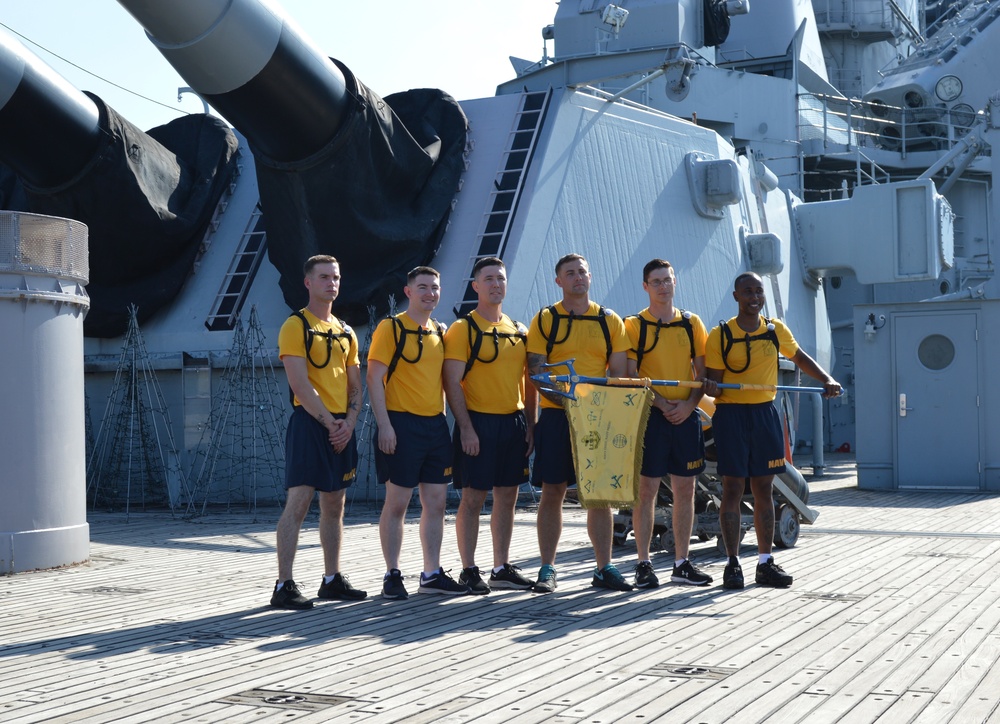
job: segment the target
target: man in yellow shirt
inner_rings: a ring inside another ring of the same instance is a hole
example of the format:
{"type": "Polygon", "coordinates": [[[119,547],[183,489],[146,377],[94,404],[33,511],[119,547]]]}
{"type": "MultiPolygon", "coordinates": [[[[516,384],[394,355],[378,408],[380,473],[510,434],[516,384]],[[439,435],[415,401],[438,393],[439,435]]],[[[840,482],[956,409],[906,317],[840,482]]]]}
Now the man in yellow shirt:
{"type": "Polygon", "coordinates": [[[451,325],[446,334],[444,373],[447,399],[456,421],[454,433],[454,486],[462,490],[462,499],[455,522],[463,570],[458,582],[468,584],[473,594],[488,594],[492,588],[528,589],[534,584],[508,561],[519,486],[528,481],[528,457],[531,453],[537,402],[536,388],[527,381],[526,354],[527,328],[501,312],[507,286],[506,267],[498,257],[485,257],[474,264],[472,287],[478,297],[477,308],[451,325]],[[488,491],[492,491],[491,529],[493,548],[493,567],[487,584],[475,563],[480,516],[488,491]]]}
{"type": "MultiPolygon", "coordinates": [[[[531,374],[544,374],[543,364],[575,358],[574,369],[583,377],[625,376],[629,343],[620,316],[589,299],[591,275],[586,259],[577,253],[561,257],[555,266],[556,284],[564,294],[560,302],[539,311],[532,321],[528,334],[528,363],[531,374]]],[[[560,397],[543,391],[539,418],[535,431],[536,451],[531,483],[542,488],[537,520],[537,532],[542,563],[534,588],[536,592],[547,593],[556,590],[557,580],[554,564],[562,528],[562,507],[568,485],[576,482],[568,420],[560,397]]],[[[591,582],[594,587],[623,591],[633,590],[611,562],[613,535],[613,517],[611,509],[589,508],[587,512],[588,532],[594,551],[597,567],[591,582]]]]}
{"type": "MultiPolygon", "coordinates": [[[[649,557],[660,480],[669,473],[672,493],[672,523],[675,546],[675,561],[671,577],[672,582],[698,586],[710,584],[713,579],[691,563],[688,558],[694,515],[695,477],[705,469],[705,447],[697,407],[703,395],[716,393],[714,383],[709,383],[709,389],[674,386],[654,387],[655,396],[645,435],[640,482],[639,506],[632,512],[638,558],[634,584],[639,588],[653,588],[660,585],[649,557]]],[[[625,318],[624,323],[631,345],[628,364],[628,376],[667,380],[704,380],[706,329],[698,315],[674,307],[677,280],[670,262],[654,258],[643,268],[643,287],[649,298],[649,306],[637,315],[625,318]]]]}
{"type": "MultiPolygon", "coordinates": [[[[743,589],[744,579],[738,556],[740,533],[740,506],[746,481],[749,477],[754,503],[754,527],[758,545],[758,560],[755,579],[758,586],[789,587],[794,579],[774,561],[771,554],[775,525],[772,485],[774,475],[785,471],[785,444],[780,420],[773,404],[776,395],[774,391],[724,389],[716,399],[716,409],[713,419],[713,431],[718,457],[718,473],[723,477],[723,496],[720,512],[720,523],[728,557],[723,577],[723,588],[743,589]]],[[[841,385],[798,346],[790,330],[780,320],[763,317],[766,299],[762,277],[747,271],[735,278],[733,296],[738,305],[739,314],[710,332],[706,348],[707,377],[722,383],[776,385],[778,380],[778,353],[784,355],[808,375],[821,381],[825,387],[824,398],[840,395],[841,385]]]]}
{"type": "Polygon", "coordinates": [[[454,595],[469,594],[469,587],[454,581],[440,565],[447,488],[452,472],[451,440],[445,416],[442,371],[444,359],[443,326],[430,317],[441,298],[440,274],[430,267],[420,266],[410,271],[404,291],[409,304],[404,312],[381,321],[373,333],[368,359],[367,381],[370,403],[376,418],[378,430],[376,465],[379,482],[386,485],[386,495],[379,523],[380,540],[387,568],[381,597],[392,600],[408,598],[399,566],[405,516],[414,488],[418,488],[421,503],[420,534],[424,570],[420,577],[418,592],[454,595]]]}
{"type": "Polygon", "coordinates": [[[287,428],[285,482],[287,498],[277,529],[278,579],[270,602],[272,607],[290,609],[310,609],[314,604],[302,595],[291,575],[300,529],[315,493],[319,490],[320,512],[320,540],[324,555],[325,575],[318,593],[319,598],[355,600],[365,598],[366,592],[354,588],[338,568],[342,538],[345,495],[356,474],[357,454],[354,430],[361,405],[362,393],[357,340],[352,329],[332,315],[332,304],[338,295],[341,278],[339,264],[333,256],[320,255],[309,258],[304,265],[304,281],[309,297],[308,306],[288,318],[279,331],[279,351],[293,395],[293,412],[287,428]]]}

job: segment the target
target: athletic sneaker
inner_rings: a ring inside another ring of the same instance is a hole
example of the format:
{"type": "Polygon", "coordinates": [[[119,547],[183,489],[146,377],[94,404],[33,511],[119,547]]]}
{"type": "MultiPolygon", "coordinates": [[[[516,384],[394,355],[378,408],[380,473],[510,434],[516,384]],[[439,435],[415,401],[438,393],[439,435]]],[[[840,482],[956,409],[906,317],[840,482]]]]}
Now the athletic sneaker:
{"type": "Polygon", "coordinates": [[[403,583],[403,577],[399,569],[391,569],[385,577],[383,583],[382,598],[390,600],[402,600],[408,598],[408,594],[403,583]]]}
{"type": "Polygon", "coordinates": [[[485,595],[491,592],[491,587],[482,579],[480,569],[475,566],[467,568],[464,568],[459,579],[459,583],[468,587],[473,595],[485,595]]]}
{"type": "Polygon", "coordinates": [[[533,584],[532,589],[534,592],[545,593],[553,593],[557,586],[557,579],[556,570],[553,565],[543,564],[540,568],[537,581],[533,584]]]}
{"type": "Polygon", "coordinates": [[[305,610],[313,608],[313,602],[305,598],[301,593],[296,583],[292,580],[287,580],[279,588],[276,582],[274,591],[270,600],[270,606],[275,608],[295,610],[305,610]]]}
{"type": "Polygon", "coordinates": [[[642,561],[637,564],[635,568],[635,588],[655,588],[659,586],[659,581],[655,573],[651,562],[647,561],[642,561]]]}
{"type": "Polygon", "coordinates": [[[792,585],[793,577],[785,572],[771,557],[766,563],[757,565],[755,580],[758,585],[783,588],[786,588],[792,585]]]}
{"type": "Polygon", "coordinates": [[[672,582],[698,586],[708,585],[713,582],[713,578],[694,566],[689,560],[685,560],[680,566],[674,566],[671,577],[672,582]]]}
{"type": "Polygon", "coordinates": [[[595,571],[592,580],[593,587],[619,591],[631,591],[634,587],[626,581],[621,574],[613,564],[608,564],[603,568],[595,571]]]}
{"type": "Polygon", "coordinates": [[[518,589],[523,590],[532,588],[534,582],[524,576],[521,572],[520,568],[506,562],[500,572],[492,572],[489,578],[489,584],[491,588],[504,589],[518,589]]]}
{"type": "Polygon", "coordinates": [[[338,572],[328,584],[324,578],[321,584],[317,596],[322,599],[347,600],[360,600],[366,598],[367,592],[353,587],[347,576],[338,572]]]}
{"type": "Polygon", "coordinates": [[[736,590],[744,588],[744,579],[741,566],[737,563],[729,563],[725,566],[723,577],[723,588],[736,590]]]}
{"type": "Polygon", "coordinates": [[[471,593],[470,587],[465,584],[457,582],[447,574],[441,567],[428,578],[421,572],[418,593],[429,593],[449,595],[466,595],[471,593]]]}

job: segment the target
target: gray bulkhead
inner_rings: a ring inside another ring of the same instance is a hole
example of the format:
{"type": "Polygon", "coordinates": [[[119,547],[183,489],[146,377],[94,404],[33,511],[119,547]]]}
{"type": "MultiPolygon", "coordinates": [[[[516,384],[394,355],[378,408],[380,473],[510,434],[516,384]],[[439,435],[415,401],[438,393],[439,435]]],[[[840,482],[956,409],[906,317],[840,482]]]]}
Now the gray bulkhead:
{"type": "MultiPolygon", "coordinates": [[[[448,323],[462,304],[465,284],[475,256],[487,247],[482,239],[498,177],[502,171],[525,93],[546,94],[546,106],[502,236],[502,251],[511,279],[505,311],[526,323],[539,307],[557,299],[553,267],[557,257],[574,250],[590,258],[594,275],[592,297],[625,316],[645,306],[640,280],[642,264],[656,255],[671,259],[680,277],[678,304],[699,314],[709,326],[734,314],[730,283],[737,273],[763,263],[770,296],[768,314],[786,319],[805,349],[839,377],[883,368],[858,359],[856,341],[835,350],[826,309],[828,284],[819,277],[837,275],[839,289],[856,291],[834,323],[857,326],[848,305],[868,300],[869,290],[913,287],[936,293],[939,271],[898,286],[855,284],[851,271],[866,265],[863,247],[854,258],[821,270],[810,265],[810,243],[837,250],[852,233],[831,223],[805,233],[808,205],[799,200],[802,118],[797,96],[803,85],[815,90],[829,87],[813,28],[816,17],[806,3],[789,1],[792,12],[756,54],[787,55],[794,68],[790,79],[733,68],[741,49],[747,58],[755,28],[771,26],[759,4],[749,16],[734,17],[732,38],[717,49],[700,46],[700,0],[636,1],[622,3],[633,15],[618,35],[600,26],[600,2],[562,2],[555,20],[555,62],[538,66],[499,88],[497,96],[462,102],[470,123],[467,163],[439,251],[431,263],[442,271],[444,292],[437,316],[448,323]],[[684,93],[672,92],[661,78],[628,94],[631,103],[610,103],[588,84],[613,94],[663,65],[670,47],[694,48],[699,59],[684,93]],[[702,161],[729,162],[735,170],[734,198],[707,216],[698,211],[700,191],[688,172],[693,152],[702,161]],[[752,236],[767,236],[775,250],[769,262],[751,256],[752,236]],[[779,185],[765,183],[760,157],[779,185]]],[[[205,328],[254,212],[257,191],[252,158],[244,153],[240,176],[206,240],[205,250],[176,304],[143,328],[171,400],[186,407],[173,419],[190,445],[205,417],[205,398],[186,394],[186,377],[199,387],[216,386],[234,335],[205,328]]],[[[246,293],[244,315],[254,304],[276,354],[277,330],[288,314],[277,287],[277,273],[265,259],[246,293]]],[[[100,399],[116,363],[116,340],[86,340],[91,400],[100,399]]],[[[951,195],[978,220],[989,207],[984,184],[962,180],[951,195]]],[[[982,232],[955,239],[956,248],[975,250],[987,235],[986,224],[964,222],[982,232]]],[[[828,410],[853,412],[854,397],[829,403],[828,410]]],[[[844,199],[842,214],[857,213],[862,200],[844,199]]],[[[805,437],[813,439],[809,414],[800,413],[805,437]]],[[[361,483],[364,497],[376,496],[374,485],[361,483]]],[[[853,6],[875,10],[872,2],[853,6]]]]}

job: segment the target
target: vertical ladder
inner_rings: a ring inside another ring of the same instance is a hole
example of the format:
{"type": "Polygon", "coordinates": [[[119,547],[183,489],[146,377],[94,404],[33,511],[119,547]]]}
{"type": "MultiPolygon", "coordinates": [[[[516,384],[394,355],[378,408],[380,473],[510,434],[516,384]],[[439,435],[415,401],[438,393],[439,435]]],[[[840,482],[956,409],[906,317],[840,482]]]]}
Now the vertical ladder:
{"type": "Polygon", "coordinates": [[[528,169],[536,147],[539,131],[542,125],[551,96],[551,90],[523,93],[499,168],[495,176],[480,230],[476,239],[475,254],[471,256],[466,269],[463,297],[452,309],[458,318],[465,315],[477,305],[477,295],[471,286],[473,266],[480,259],[492,256],[503,258],[514,216],[520,199],[528,169]]]}
{"type": "Polygon", "coordinates": [[[263,259],[266,249],[266,231],[263,214],[259,202],[254,208],[230,265],[205,324],[209,331],[232,330],[246,300],[249,290],[263,259]]]}

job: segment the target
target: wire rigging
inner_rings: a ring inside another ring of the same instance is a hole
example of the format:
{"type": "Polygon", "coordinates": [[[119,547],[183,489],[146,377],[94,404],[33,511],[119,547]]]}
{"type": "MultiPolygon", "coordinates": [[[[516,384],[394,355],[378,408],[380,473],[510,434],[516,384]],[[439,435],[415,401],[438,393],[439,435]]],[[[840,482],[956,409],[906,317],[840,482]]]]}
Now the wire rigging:
{"type": "Polygon", "coordinates": [[[4,23],[0,22],[0,26],[6,29],[23,40],[35,47],[71,66],[111,86],[144,100],[168,109],[179,115],[189,115],[190,113],[182,109],[161,102],[125,87],[99,75],[81,66],[36,42],[19,32],[4,23]]]}

